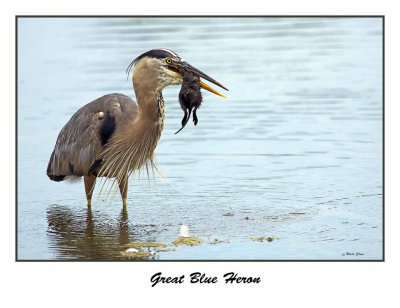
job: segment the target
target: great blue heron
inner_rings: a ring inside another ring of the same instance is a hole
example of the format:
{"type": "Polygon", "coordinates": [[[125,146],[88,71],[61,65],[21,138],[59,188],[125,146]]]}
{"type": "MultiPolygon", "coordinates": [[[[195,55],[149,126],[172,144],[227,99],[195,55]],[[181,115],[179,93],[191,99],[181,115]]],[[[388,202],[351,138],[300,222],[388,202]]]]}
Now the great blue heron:
{"type": "MultiPolygon", "coordinates": [[[[154,151],[163,129],[166,110],[162,94],[163,88],[169,85],[178,85],[182,83],[182,75],[178,72],[187,71],[213,83],[226,90],[221,84],[189,64],[173,51],[166,49],[153,49],[141,55],[131,62],[127,69],[127,74],[134,67],[132,77],[133,86],[136,96],[137,104],[128,96],[116,93],[106,95],[91,102],[79,109],[62,129],[58,136],[54,150],[51,155],[47,170],[48,177],[54,181],[62,181],[69,178],[84,177],[84,183],[88,206],[91,205],[92,194],[97,177],[116,178],[125,208],[127,200],[128,178],[131,173],[145,165],[154,168],[154,151]]],[[[200,81],[201,87],[215,94],[223,96],[208,85],[200,81]]]]}

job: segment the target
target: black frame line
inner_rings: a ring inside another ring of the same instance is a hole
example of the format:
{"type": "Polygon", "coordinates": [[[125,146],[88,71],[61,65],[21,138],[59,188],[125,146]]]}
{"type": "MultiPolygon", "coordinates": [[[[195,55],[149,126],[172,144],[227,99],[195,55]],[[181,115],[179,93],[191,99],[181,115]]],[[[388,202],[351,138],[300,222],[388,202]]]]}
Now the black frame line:
{"type": "Polygon", "coordinates": [[[385,15],[15,15],[15,154],[16,152],[15,161],[15,261],[18,262],[134,262],[209,262],[304,262],[385,262],[385,15]],[[382,259],[345,260],[335,259],[256,259],[252,260],[248,259],[243,260],[239,259],[231,260],[157,260],[62,260],[18,259],[18,19],[21,18],[347,18],[382,18],[382,259]]]}

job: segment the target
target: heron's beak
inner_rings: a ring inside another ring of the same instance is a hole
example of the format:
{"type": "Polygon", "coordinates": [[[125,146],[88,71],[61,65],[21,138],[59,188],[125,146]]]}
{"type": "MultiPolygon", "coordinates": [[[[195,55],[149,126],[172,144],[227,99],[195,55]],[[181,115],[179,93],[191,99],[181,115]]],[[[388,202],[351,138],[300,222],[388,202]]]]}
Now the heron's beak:
{"type": "MultiPolygon", "coordinates": [[[[227,91],[229,91],[226,87],[221,84],[198,69],[192,66],[186,62],[182,62],[180,66],[187,70],[199,77],[204,79],[222,88],[227,91]]],[[[226,96],[220,93],[216,90],[202,81],[200,79],[200,86],[204,89],[208,91],[224,98],[226,98],[226,96]]]]}

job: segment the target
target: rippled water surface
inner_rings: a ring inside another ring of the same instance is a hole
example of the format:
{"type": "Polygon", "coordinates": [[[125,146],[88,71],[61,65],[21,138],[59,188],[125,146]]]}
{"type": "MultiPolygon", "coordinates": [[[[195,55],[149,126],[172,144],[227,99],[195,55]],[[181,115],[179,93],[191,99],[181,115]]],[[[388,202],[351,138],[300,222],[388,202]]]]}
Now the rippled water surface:
{"type": "Polygon", "coordinates": [[[202,245],[191,247],[170,247],[169,251],[156,253],[149,259],[247,259],[382,259],[382,21],[377,18],[204,18],[134,18],[46,19],[18,19],[18,259],[124,260],[125,243],[139,241],[154,241],[169,244],[177,238],[181,224],[189,226],[190,233],[203,241],[202,245]],[[227,101],[206,92],[196,128],[190,121],[184,130],[176,135],[183,114],[178,103],[179,86],[164,89],[167,114],[164,132],[156,150],[158,162],[164,176],[150,181],[145,177],[130,182],[127,211],[123,211],[119,195],[108,203],[102,195],[94,198],[92,209],[88,211],[82,182],[75,184],[51,182],[46,175],[46,167],[59,131],[77,109],[90,101],[107,93],[118,92],[134,96],[130,81],[126,80],[125,69],[133,58],[150,49],[160,47],[169,48],[229,88],[227,101]],[[253,242],[252,237],[272,237],[273,241],[253,242]]]}

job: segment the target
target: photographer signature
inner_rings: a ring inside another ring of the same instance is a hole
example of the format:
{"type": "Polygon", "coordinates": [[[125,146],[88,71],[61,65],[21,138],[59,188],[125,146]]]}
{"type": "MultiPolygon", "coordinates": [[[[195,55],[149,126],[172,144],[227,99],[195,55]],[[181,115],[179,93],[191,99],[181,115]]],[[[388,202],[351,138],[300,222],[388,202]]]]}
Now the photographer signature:
{"type": "Polygon", "coordinates": [[[343,251],[342,256],[364,256],[364,253],[358,252],[344,252],[343,251]]]}

